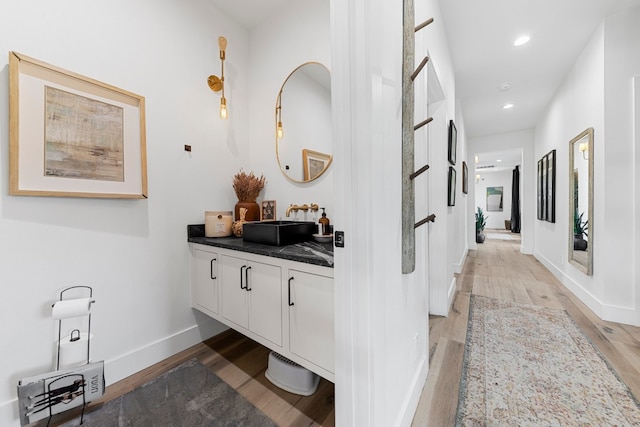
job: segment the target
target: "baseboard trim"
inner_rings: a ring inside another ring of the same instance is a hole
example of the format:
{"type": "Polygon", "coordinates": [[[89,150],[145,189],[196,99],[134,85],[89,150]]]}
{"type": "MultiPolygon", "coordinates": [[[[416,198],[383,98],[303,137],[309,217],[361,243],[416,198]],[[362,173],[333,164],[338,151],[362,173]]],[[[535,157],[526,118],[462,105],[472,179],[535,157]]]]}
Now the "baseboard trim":
{"type": "Polygon", "coordinates": [[[448,303],[447,306],[447,313],[445,314],[447,317],[450,310],[455,296],[457,283],[457,277],[454,276],[450,284],[448,293],[447,298],[448,303]]]}
{"type": "Polygon", "coordinates": [[[533,255],[540,262],[578,298],[601,318],[602,316],[603,306],[601,302],[590,293],[583,288],[580,284],[575,281],[563,271],[558,268],[551,261],[536,250],[533,255]]]}
{"type": "MultiPolygon", "coordinates": [[[[105,360],[105,377],[106,385],[108,386],[140,371],[203,341],[216,333],[214,330],[207,330],[207,336],[203,336],[201,328],[196,324],[173,334],[155,341],[124,354],[111,359],[105,360]]],[[[219,333],[228,328],[220,323],[219,333]]]]}
{"type": "Polygon", "coordinates": [[[534,251],[534,257],[539,261],[559,280],[581,301],[601,319],[607,321],[638,326],[638,320],[640,317],[637,310],[633,307],[624,307],[605,304],[585,289],[577,282],[570,277],[563,271],[559,269],[538,251],[534,251]]]}
{"type": "Polygon", "coordinates": [[[423,357],[415,373],[407,394],[401,407],[397,421],[394,425],[397,426],[411,426],[415,413],[417,409],[424,386],[426,382],[428,372],[427,357],[423,357]]]}
{"type": "Polygon", "coordinates": [[[20,420],[18,412],[18,405],[17,407],[18,398],[13,399],[0,403],[0,425],[9,427],[13,426],[20,427],[20,420]]]}
{"type": "Polygon", "coordinates": [[[460,259],[459,259],[458,263],[454,264],[454,273],[459,275],[462,271],[468,252],[468,247],[465,247],[465,248],[460,259]]]}

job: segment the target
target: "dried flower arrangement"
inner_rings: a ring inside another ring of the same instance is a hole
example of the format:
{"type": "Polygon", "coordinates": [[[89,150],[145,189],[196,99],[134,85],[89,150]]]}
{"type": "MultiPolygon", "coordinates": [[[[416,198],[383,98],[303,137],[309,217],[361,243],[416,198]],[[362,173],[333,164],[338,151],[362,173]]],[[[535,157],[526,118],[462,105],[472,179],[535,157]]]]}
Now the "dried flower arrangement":
{"type": "Polygon", "coordinates": [[[264,187],[266,180],[262,174],[259,179],[251,172],[248,174],[241,170],[233,177],[233,188],[239,201],[244,202],[256,202],[258,196],[260,192],[264,187]]]}

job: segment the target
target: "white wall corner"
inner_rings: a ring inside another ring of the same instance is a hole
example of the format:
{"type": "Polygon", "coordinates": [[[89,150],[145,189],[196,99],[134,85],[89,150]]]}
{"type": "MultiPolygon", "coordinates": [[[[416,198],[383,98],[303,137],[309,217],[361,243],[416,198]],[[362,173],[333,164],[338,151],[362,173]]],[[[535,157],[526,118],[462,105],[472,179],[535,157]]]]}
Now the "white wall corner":
{"type": "Polygon", "coordinates": [[[607,321],[625,324],[636,326],[640,326],[640,314],[635,307],[626,307],[616,306],[604,304],[602,307],[602,319],[607,321]]]}
{"type": "Polygon", "coordinates": [[[423,357],[421,360],[409,387],[396,423],[393,425],[400,426],[411,426],[416,411],[425,385],[428,373],[428,368],[427,357],[423,357]]]}
{"type": "Polygon", "coordinates": [[[469,250],[468,246],[465,246],[464,250],[461,255],[461,257],[458,262],[454,264],[454,273],[459,274],[461,273],[469,250]]]}
{"type": "Polygon", "coordinates": [[[218,323],[218,330],[208,329],[206,334],[203,338],[203,331],[196,325],[138,348],[130,352],[105,361],[105,381],[108,386],[165,359],[191,347],[216,334],[228,329],[225,325],[218,323]]]}

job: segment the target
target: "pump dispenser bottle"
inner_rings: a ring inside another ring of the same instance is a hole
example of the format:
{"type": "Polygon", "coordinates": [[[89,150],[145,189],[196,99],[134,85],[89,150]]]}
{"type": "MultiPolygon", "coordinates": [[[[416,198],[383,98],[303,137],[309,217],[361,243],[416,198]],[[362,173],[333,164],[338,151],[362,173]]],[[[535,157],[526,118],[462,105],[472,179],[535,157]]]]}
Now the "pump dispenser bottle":
{"type": "Polygon", "coordinates": [[[328,217],[326,215],[325,208],[321,208],[323,211],[321,217],[318,222],[319,222],[321,230],[321,234],[324,235],[329,235],[330,233],[330,221],[328,217]]]}

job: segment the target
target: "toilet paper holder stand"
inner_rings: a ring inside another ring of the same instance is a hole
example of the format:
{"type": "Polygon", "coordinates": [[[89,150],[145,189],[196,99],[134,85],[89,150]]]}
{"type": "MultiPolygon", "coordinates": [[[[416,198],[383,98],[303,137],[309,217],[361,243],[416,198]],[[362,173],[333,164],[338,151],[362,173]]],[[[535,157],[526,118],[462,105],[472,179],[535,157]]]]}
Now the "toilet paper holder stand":
{"type": "MultiPolygon", "coordinates": [[[[87,293],[90,300],[90,304],[94,303],[92,287],[83,285],[76,285],[63,289],[60,293],[59,301],[65,301],[65,293],[73,290],[82,289],[87,293]]],[[[62,319],[59,319],[58,326],[57,358],[56,363],[56,370],[60,370],[60,354],[62,334],[62,319]]],[[[91,313],[90,310],[88,314],[87,333],[87,353],[86,363],[90,364],[90,352],[91,330],[91,313]]],[[[80,338],[80,329],[74,329],[71,333],[71,340],[74,341],[80,338]],[[77,332],[77,338],[75,340],[76,335],[73,334],[77,332]]],[[[55,306],[54,302],[53,306],[55,306]]]]}

